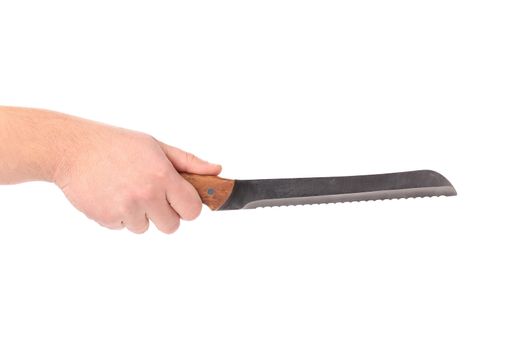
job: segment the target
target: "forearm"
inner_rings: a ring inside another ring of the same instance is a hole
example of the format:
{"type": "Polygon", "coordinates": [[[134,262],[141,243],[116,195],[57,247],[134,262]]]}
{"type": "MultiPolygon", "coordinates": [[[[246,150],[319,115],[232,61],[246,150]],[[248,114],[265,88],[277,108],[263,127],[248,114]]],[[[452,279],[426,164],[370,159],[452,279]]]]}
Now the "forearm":
{"type": "Polygon", "coordinates": [[[58,113],[36,109],[8,107],[0,107],[0,184],[11,184],[34,180],[53,181],[56,172],[65,152],[65,148],[68,141],[63,136],[68,133],[61,132],[68,128],[72,118],[58,113]]]}

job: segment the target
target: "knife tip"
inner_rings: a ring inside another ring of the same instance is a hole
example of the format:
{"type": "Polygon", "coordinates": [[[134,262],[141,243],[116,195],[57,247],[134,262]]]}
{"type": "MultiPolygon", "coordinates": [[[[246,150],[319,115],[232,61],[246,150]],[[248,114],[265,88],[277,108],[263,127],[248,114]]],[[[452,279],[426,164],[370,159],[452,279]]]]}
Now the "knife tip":
{"type": "Polygon", "coordinates": [[[421,170],[421,172],[425,173],[428,178],[433,182],[438,184],[439,187],[443,187],[447,189],[446,193],[444,193],[444,195],[449,196],[457,196],[457,192],[455,188],[452,184],[445,176],[438,172],[433,170],[421,170]]]}

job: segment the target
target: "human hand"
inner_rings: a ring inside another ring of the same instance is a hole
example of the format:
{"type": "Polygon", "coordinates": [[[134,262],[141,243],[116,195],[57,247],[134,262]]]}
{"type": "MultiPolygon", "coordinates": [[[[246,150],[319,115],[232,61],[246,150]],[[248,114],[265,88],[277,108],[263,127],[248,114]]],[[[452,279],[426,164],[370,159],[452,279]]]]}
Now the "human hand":
{"type": "Polygon", "coordinates": [[[62,190],[71,203],[89,218],[110,229],[121,229],[125,227],[133,233],[145,233],[151,220],[161,232],[172,233],[179,227],[180,219],[193,220],[200,214],[202,206],[201,200],[195,188],[181,176],[179,172],[207,175],[218,175],[222,167],[204,161],[189,153],[165,144],[146,134],[79,119],[75,120],[67,126],[72,129],[66,133],[72,135],[65,148],[64,155],[55,172],[54,181],[62,190]]]}

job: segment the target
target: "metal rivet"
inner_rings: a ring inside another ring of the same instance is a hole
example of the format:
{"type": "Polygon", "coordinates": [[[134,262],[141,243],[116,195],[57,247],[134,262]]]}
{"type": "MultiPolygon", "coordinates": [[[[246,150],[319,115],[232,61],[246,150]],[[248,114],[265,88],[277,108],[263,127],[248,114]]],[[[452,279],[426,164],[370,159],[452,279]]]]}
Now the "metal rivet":
{"type": "Polygon", "coordinates": [[[211,196],[215,193],[214,189],[210,188],[207,190],[207,194],[211,196]]]}

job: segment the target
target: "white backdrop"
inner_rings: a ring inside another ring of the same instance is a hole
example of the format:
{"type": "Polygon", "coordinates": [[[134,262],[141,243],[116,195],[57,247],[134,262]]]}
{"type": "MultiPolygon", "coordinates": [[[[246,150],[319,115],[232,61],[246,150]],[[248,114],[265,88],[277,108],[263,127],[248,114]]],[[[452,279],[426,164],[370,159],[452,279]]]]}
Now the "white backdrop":
{"type": "Polygon", "coordinates": [[[105,230],[75,210],[53,184],[35,183],[0,187],[0,349],[503,349],[505,345],[505,272],[503,130],[499,123],[505,115],[505,11],[501,1],[230,1],[26,1],[0,1],[0,104],[47,108],[147,132],[168,143],[224,165],[224,177],[247,178],[347,175],[430,168],[446,175],[460,192],[458,197],[217,212],[204,211],[197,221],[184,223],[175,235],[165,235],[152,228],[144,235],[105,230]]]}

